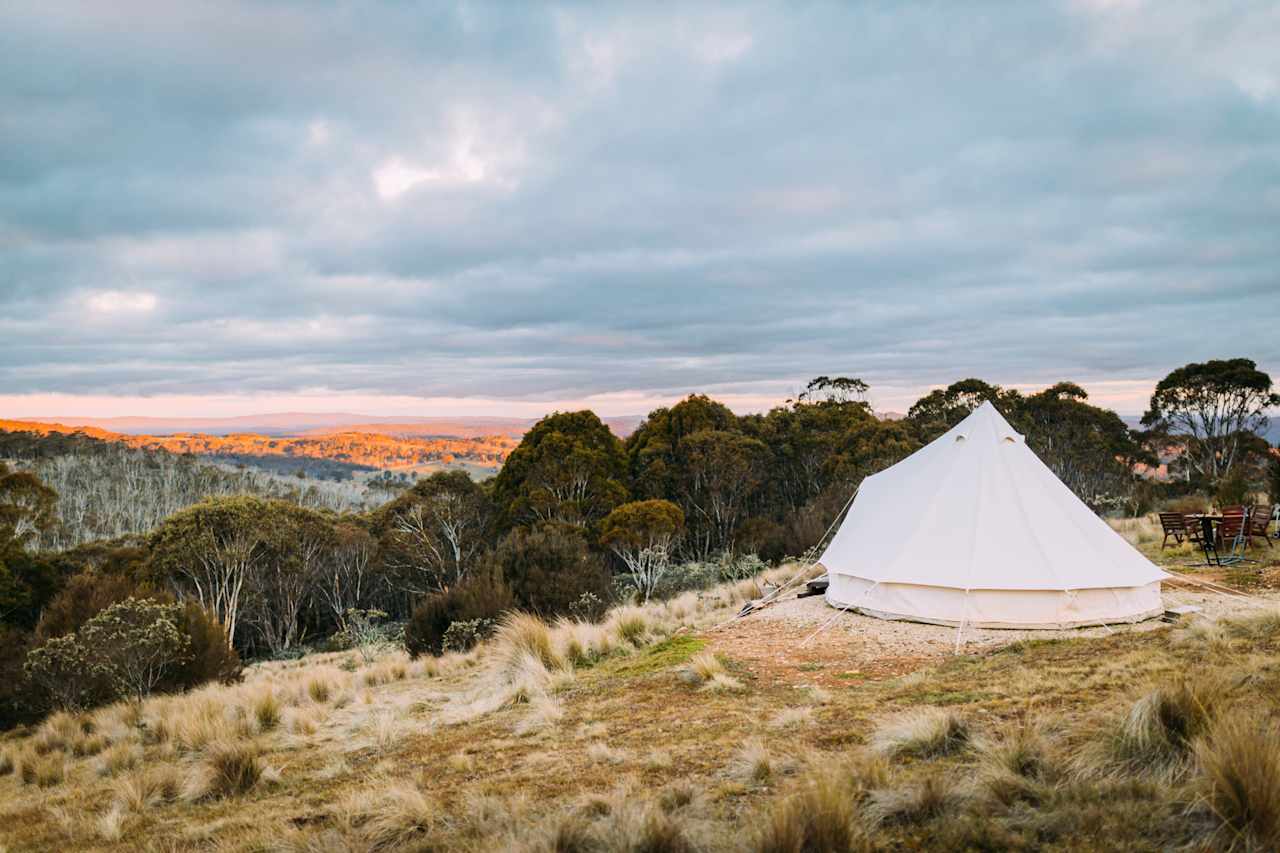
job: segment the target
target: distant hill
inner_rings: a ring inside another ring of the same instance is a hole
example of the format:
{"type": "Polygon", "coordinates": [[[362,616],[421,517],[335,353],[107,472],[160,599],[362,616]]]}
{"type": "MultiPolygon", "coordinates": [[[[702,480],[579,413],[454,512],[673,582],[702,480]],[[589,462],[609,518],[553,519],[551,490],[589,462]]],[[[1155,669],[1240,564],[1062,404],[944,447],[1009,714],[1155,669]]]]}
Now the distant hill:
{"type": "Polygon", "coordinates": [[[482,476],[495,472],[518,443],[518,437],[502,434],[467,437],[404,437],[388,434],[342,431],[305,436],[277,436],[255,433],[235,433],[220,435],[205,433],[180,433],[160,435],[116,433],[96,427],[85,427],[43,422],[0,420],[0,430],[41,434],[76,433],[142,450],[161,450],[176,454],[189,454],[289,473],[304,472],[325,477],[350,476],[353,471],[397,470],[423,473],[439,468],[460,467],[482,476]]]}
{"type": "MultiPolygon", "coordinates": [[[[392,435],[409,438],[445,436],[472,438],[493,435],[521,436],[539,419],[484,416],[426,417],[376,416],[347,413],[272,413],[227,418],[87,417],[72,416],[23,418],[22,422],[54,425],[64,427],[102,430],[112,434],[161,436],[179,434],[203,434],[215,436],[238,434],[255,434],[267,436],[308,436],[347,432],[392,435]]],[[[644,418],[641,414],[601,418],[620,438],[629,435],[644,418]]]]}

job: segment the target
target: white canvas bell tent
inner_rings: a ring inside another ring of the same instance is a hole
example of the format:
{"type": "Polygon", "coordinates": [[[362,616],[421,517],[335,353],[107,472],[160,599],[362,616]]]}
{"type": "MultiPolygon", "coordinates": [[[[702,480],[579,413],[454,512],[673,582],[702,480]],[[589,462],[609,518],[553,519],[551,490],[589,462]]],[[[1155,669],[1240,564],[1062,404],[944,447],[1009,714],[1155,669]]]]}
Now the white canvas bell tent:
{"type": "Polygon", "coordinates": [[[1013,628],[1057,628],[1139,621],[1162,613],[1160,581],[1168,576],[1126,542],[1058,480],[989,401],[984,403],[956,427],[899,463],[864,480],[846,517],[818,562],[828,573],[827,601],[833,606],[881,617],[962,626],[1013,628]]]}

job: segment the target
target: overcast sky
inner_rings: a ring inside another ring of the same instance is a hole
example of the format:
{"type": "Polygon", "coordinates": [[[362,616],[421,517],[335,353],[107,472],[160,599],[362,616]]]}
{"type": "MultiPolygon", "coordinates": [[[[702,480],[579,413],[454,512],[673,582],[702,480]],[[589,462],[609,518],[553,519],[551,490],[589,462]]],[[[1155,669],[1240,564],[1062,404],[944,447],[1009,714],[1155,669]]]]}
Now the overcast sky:
{"type": "Polygon", "coordinates": [[[879,408],[903,410],[923,391],[971,375],[1030,389],[1070,378],[1122,413],[1141,412],[1154,381],[1186,361],[1247,355],[1280,379],[1280,10],[1274,2],[865,3],[560,5],[461,4],[164,3],[11,3],[0,6],[0,415],[233,414],[279,410],[340,410],[376,414],[534,413],[584,403],[606,414],[635,413],[693,391],[707,391],[744,410],[768,406],[819,373],[864,377],[879,408]]]}

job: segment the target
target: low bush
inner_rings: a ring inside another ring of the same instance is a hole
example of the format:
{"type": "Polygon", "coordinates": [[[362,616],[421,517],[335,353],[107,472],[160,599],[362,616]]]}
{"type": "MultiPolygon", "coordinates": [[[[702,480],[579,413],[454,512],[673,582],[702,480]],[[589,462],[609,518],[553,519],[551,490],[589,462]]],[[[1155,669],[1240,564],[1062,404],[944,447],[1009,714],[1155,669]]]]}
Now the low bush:
{"type": "Polygon", "coordinates": [[[547,523],[532,529],[516,528],[501,541],[491,556],[491,564],[509,583],[516,606],[547,619],[570,614],[570,608],[587,592],[603,600],[610,596],[610,575],[602,557],[591,551],[585,538],[578,529],[568,525],[547,523]]]}
{"type": "Polygon", "coordinates": [[[17,628],[0,625],[0,731],[18,725],[31,723],[39,719],[43,706],[28,680],[24,671],[23,665],[32,643],[32,635],[17,628]]]}
{"type": "MultiPolygon", "coordinates": [[[[654,598],[665,599],[672,598],[684,592],[706,590],[720,583],[746,580],[754,577],[767,567],[764,561],[755,553],[736,555],[726,552],[705,561],[692,561],[674,565],[667,570],[654,593],[654,598]]],[[[623,596],[631,595],[631,591],[626,585],[625,578],[619,577],[623,596]]]]}
{"type": "Polygon", "coordinates": [[[53,638],[73,634],[91,619],[110,606],[125,600],[137,592],[137,584],[127,578],[118,575],[104,574],[89,570],[70,578],[64,587],[43,609],[35,630],[35,638],[38,644],[53,638]]]}
{"type": "Polygon", "coordinates": [[[440,655],[445,651],[445,638],[450,626],[456,622],[470,622],[474,620],[495,620],[512,608],[512,596],[498,571],[489,570],[445,592],[425,597],[416,605],[404,630],[404,647],[415,658],[425,654],[440,655]]]}
{"type": "Polygon", "coordinates": [[[1220,480],[1215,491],[1215,501],[1219,507],[1234,506],[1245,504],[1250,499],[1251,486],[1245,474],[1244,465],[1236,465],[1228,476],[1220,480]]]}
{"type": "Polygon", "coordinates": [[[493,619],[483,618],[453,621],[446,630],[442,639],[442,651],[467,652],[493,633],[495,623],[493,619]]]}
{"type": "Polygon", "coordinates": [[[1206,512],[1209,508],[1209,502],[1205,496],[1198,494],[1189,494],[1168,501],[1162,506],[1162,511],[1175,512],[1186,514],[1206,512]]]}
{"type": "Polygon", "coordinates": [[[167,690],[185,690],[210,682],[229,684],[239,680],[242,673],[242,664],[239,655],[227,642],[225,629],[214,616],[194,602],[185,602],[177,619],[178,630],[187,640],[187,655],[166,674],[162,687],[167,690]]]}

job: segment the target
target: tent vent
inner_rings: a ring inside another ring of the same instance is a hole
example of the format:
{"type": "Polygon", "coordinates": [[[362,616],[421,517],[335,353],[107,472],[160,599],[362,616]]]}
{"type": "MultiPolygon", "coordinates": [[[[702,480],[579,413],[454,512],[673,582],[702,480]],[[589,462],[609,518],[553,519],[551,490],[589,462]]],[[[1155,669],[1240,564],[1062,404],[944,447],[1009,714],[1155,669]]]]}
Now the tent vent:
{"type": "Polygon", "coordinates": [[[957,443],[962,442],[966,440],[966,436],[962,434],[956,436],[955,440],[957,443]]]}
{"type": "Polygon", "coordinates": [[[1007,443],[1012,444],[1016,443],[1016,439],[1011,436],[1005,436],[1002,440],[1003,443],[1007,443]]]}

